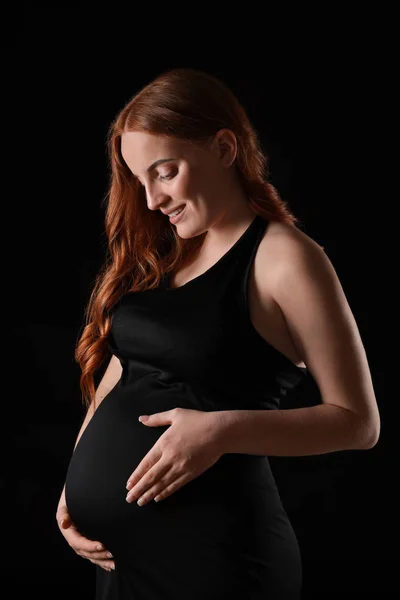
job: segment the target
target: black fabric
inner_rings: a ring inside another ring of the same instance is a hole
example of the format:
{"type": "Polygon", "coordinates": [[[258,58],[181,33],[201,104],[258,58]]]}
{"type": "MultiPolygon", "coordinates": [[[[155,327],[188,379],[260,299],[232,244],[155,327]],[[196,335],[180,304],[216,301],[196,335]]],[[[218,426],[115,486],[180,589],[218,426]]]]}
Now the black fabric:
{"type": "Polygon", "coordinates": [[[113,310],[109,349],[120,359],[123,369],[120,381],[103,400],[82,435],[71,458],[66,479],[66,500],[72,518],[80,531],[89,538],[101,541],[113,554],[116,568],[111,574],[96,566],[96,600],[271,600],[300,599],[302,578],[301,557],[296,536],[282,504],[267,457],[243,454],[225,454],[207,471],[157,504],[153,501],[141,507],[125,500],[127,478],[168,427],[146,427],[137,420],[139,415],[165,411],[178,406],[205,411],[256,409],[273,410],[279,408],[282,397],[299,383],[307,370],[297,366],[260,336],[251,323],[247,301],[249,270],[268,222],[258,214],[230,250],[206,272],[178,288],[169,288],[166,279],[158,289],[124,295],[113,310]]]}

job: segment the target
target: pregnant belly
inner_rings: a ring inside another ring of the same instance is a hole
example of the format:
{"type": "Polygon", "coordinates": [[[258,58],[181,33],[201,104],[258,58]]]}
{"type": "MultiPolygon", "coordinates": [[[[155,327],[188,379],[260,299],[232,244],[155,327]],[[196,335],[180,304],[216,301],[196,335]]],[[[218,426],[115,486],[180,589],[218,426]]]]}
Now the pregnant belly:
{"type": "Polygon", "coordinates": [[[233,528],[241,512],[248,509],[249,491],[253,482],[258,487],[257,496],[262,488],[268,495],[267,504],[271,515],[282,514],[282,509],[274,481],[266,458],[257,456],[233,454],[224,455],[208,470],[157,504],[153,501],[142,507],[126,501],[126,480],[169,426],[147,427],[138,421],[138,415],[167,411],[179,406],[199,410],[217,410],[211,401],[181,382],[165,382],[152,373],[131,384],[119,383],[102,401],[83,433],[71,458],[66,477],[66,502],[72,519],[80,532],[90,539],[99,540],[115,554],[128,551],[139,553],[145,550],[143,544],[153,544],[165,536],[176,538],[182,535],[193,542],[198,537],[208,540],[208,548],[217,535],[219,540],[224,539],[233,528]]]}

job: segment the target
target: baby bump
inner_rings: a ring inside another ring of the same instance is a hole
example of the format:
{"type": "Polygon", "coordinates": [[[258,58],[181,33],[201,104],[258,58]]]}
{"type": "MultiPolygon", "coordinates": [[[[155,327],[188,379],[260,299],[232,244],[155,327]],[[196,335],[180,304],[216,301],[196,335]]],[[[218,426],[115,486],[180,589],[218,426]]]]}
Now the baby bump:
{"type": "Polygon", "coordinates": [[[143,516],[143,507],[137,506],[136,502],[126,503],[126,481],[137,466],[169,426],[148,427],[137,420],[140,415],[162,412],[178,407],[209,410],[213,407],[207,404],[207,399],[202,399],[184,384],[167,382],[151,373],[131,384],[119,382],[111,392],[103,399],[82,435],[71,458],[66,477],[66,499],[68,508],[72,518],[79,530],[90,539],[99,539],[103,541],[116,534],[121,538],[129,523],[140,521],[143,516]]]}
{"type": "Polygon", "coordinates": [[[149,414],[168,410],[174,407],[175,397],[165,389],[163,394],[157,393],[155,378],[147,375],[135,383],[122,385],[120,381],[103,400],[95,412],[79,441],[71,458],[66,477],[66,502],[72,518],[83,534],[93,539],[125,522],[135,509],[134,505],[129,505],[125,499],[127,493],[126,482],[129,476],[162,434],[167,430],[168,426],[150,428],[140,423],[137,418],[142,414],[149,414]]]}
{"type": "MultiPolygon", "coordinates": [[[[221,539],[230,530],[238,515],[241,488],[248,491],[248,486],[241,482],[241,477],[249,482],[253,474],[254,480],[262,486],[263,479],[272,491],[276,491],[271,473],[262,462],[262,457],[230,454],[222,456],[219,461],[208,470],[157,504],[153,501],[141,508],[134,502],[126,503],[126,483],[127,479],[169,426],[148,427],[137,420],[140,415],[162,412],[178,407],[200,410],[216,410],[211,400],[198,393],[182,382],[169,382],[149,373],[133,384],[119,383],[102,401],[83,433],[71,458],[66,477],[66,501],[72,519],[80,532],[88,538],[102,541],[114,553],[121,547],[135,549],[135,539],[138,553],[144,539],[155,541],[151,531],[156,536],[168,534],[168,527],[172,536],[188,535],[188,527],[193,529],[193,536],[199,535],[211,540],[216,534],[221,539]],[[192,522],[194,508],[196,513],[196,523],[192,522]]],[[[276,493],[273,497],[273,506],[278,509],[279,499],[276,493]]]]}

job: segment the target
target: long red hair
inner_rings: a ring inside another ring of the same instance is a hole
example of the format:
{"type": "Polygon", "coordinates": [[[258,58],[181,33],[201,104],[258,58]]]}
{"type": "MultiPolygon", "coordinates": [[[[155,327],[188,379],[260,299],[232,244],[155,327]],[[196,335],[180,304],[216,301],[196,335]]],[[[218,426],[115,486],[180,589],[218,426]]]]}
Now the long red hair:
{"type": "Polygon", "coordinates": [[[85,324],[76,345],[75,358],[81,368],[80,385],[83,401],[88,408],[95,396],[95,373],[109,356],[108,339],[111,326],[111,310],[122,295],[128,291],[140,292],[158,286],[163,276],[178,269],[191,260],[201,247],[205,233],[190,239],[183,240],[160,212],[148,210],[140,183],[128,168],[121,154],[121,134],[126,131],[141,131],[164,136],[171,136],[199,145],[209,141],[221,128],[229,128],[237,137],[237,156],[235,162],[238,177],[253,211],[269,220],[279,220],[297,227],[298,220],[275,188],[268,180],[268,159],[262,150],[257,135],[244,109],[227,85],[210,74],[187,68],[178,68],[164,72],[134,95],[117,115],[109,128],[107,146],[111,170],[109,187],[105,199],[105,228],[108,244],[104,263],[97,276],[85,313],[85,324]]]}

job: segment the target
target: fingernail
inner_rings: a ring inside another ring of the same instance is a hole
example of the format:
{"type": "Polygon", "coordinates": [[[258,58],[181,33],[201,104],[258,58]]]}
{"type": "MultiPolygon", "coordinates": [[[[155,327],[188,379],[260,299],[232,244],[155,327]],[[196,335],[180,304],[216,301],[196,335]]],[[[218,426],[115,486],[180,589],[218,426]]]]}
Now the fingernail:
{"type": "Polygon", "coordinates": [[[113,558],[113,555],[109,552],[107,552],[107,557],[109,558],[113,558]]]}
{"type": "Polygon", "coordinates": [[[97,545],[96,548],[99,552],[100,550],[104,549],[104,546],[100,545],[97,545]]]}

